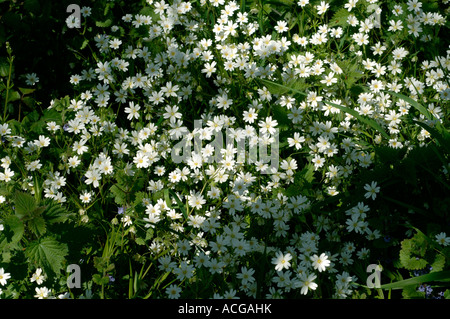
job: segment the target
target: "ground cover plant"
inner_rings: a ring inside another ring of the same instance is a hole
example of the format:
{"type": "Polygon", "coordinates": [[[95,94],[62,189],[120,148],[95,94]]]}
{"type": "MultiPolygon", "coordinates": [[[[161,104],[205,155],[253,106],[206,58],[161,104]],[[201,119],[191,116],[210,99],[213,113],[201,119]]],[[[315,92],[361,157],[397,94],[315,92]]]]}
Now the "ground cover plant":
{"type": "Polygon", "coordinates": [[[1,158],[0,181],[0,298],[109,298],[286,298],[437,298],[449,298],[450,260],[450,146],[449,119],[450,81],[449,1],[306,0],[82,1],[67,11],[71,1],[51,2],[28,0],[21,3],[0,1],[4,13],[0,27],[1,158]],[[37,45],[37,38],[47,45],[31,57],[30,48],[37,45]]]}

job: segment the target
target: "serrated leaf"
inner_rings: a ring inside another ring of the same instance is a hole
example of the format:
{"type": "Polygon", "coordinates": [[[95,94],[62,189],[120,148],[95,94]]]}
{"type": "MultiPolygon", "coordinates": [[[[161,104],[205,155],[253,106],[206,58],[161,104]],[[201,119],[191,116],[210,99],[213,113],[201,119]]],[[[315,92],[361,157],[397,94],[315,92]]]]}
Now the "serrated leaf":
{"type": "Polygon", "coordinates": [[[114,197],[114,200],[117,205],[121,205],[125,204],[125,197],[126,195],[122,188],[116,185],[113,185],[110,189],[110,191],[114,197]]]}
{"type": "Polygon", "coordinates": [[[14,196],[15,212],[16,216],[20,218],[21,219],[31,214],[31,212],[35,210],[37,207],[36,201],[32,195],[20,191],[16,191],[14,196]]]}
{"type": "Polygon", "coordinates": [[[42,236],[46,231],[46,225],[45,221],[43,217],[39,216],[40,217],[35,217],[28,221],[28,224],[27,224],[31,231],[38,236],[42,236]]]}
{"type": "Polygon", "coordinates": [[[89,41],[88,39],[85,39],[82,44],[80,48],[80,50],[82,50],[88,45],[89,41]]]}
{"type": "Polygon", "coordinates": [[[94,274],[93,277],[92,276],[94,282],[99,285],[104,285],[108,284],[110,280],[109,276],[105,276],[103,277],[99,274],[94,274]]]}
{"type": "Polygon", "coordinates": [[[346,9],[344,8],[342,8],[336,12],[330,20],[329,22],[329,26],[331,27],[340,26],[344,26],[348,25],[347,19],[351,13],[346,9]]]}
{"type": "Polygon", "coordinates": [[[437,254],[435,259],[433,263],[431,265],[432,268],[431,272],[436,272],[441,271],[444,269],[445,263],[445,256],[440,254],[437,254]]]}
{"type": "Polygon", "coordinates": [[[63,266],[63,264],[68,253],[68,248],[66,244],[58,242],[55,238],[51,237],[44,237],[33,242],[28,246],[25,252],[31,263],[33,263],[37,266],[43,268],[46,273],[51,273],[59,275],[63,266]]]}
{"type": "Polygon", "coordinates": [[[18,217],[14,215],[11,215],[4,218],[3,223],[4,223],[6,227],[4,231],[3,231],[5,234],[9,242],[14,243],[19,242],[23,236],[24,232],[24,224],[18,217]]]}
{"type": "Polygon", "coordinates": [[[57,223],[62,223],[64,222],[70,217],[74,214],[67,211],[63,206],[54,204],[47,208],[44,213],[45,218],[50,224],[57,223]]]}
{"type": "Polygon", "coordinates": [[[112,24],[112,20],[111,19],[107,19],[107,20],[103,22],[99,21],[96,21],[96,26],[99,27],[104,28],[108,27],[112,24]]]}

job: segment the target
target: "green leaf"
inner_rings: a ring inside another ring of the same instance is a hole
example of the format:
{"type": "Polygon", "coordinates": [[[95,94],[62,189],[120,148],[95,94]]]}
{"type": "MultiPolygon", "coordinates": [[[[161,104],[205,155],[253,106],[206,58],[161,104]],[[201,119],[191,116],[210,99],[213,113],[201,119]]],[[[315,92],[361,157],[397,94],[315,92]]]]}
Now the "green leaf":
{"type": "Polygon", "coordinates": [[[99,285],[104,285],[108,284],[110,280],[109,276],[105,276],[103,277],[99,274],[94,274],[93,277],[92,276],[94,282],[99,285]]]}
{"type": "Polygon", "coordinates": [[[288,128],[291,124],[292,126],[292,121],[288,118],[287,111],[287,109],[280,106],[276,104],[275,104],[271,107],[272,109],[272,113],[275,120],[277,120],[279,127],[283,127],[283,126],[288,128]]]}
{"type": "Polygon", "coordinates": [[[96,26],[98,27],[105,28],[109,27],[112,23],[112,20],[111,19],[107,19],[107,20],[103,22],[99,21],[96,21],[96,26]]]}
{"type": "Polygon", "coordinates": [[[9,73],[9,69],[10,65],[6,57],[0,57],[0,77],[7,77],[9,73]]]}
{"type": "Polygon", "coordinates": [[[12,102],[16,101],[20,99],[20,94],[16,91],[10,91],[8,97],[8,101],[6,102],[12,102]]]}
{"type": "Polygon", "coordinates": [[[87,46],[89,42],[89,40],[87,39],[85,39],[82,44],[80,48],[80,50],[82,50],[87,47],[87,46]]]}
{"type": "Polygon", "coordinates": [[[6,227],[4,231],[5,234],[8,239],[9,242],[14,243],[19,242],[23,236],[24,232],[24,224],[18,217],[14,215],[11,215],[4,218],[3,223],[4,223],[6,227]]]}
{"type": "Polygon", "coordinates": [[[400,93],[393,92],[391,91],[387,91],[387,93],[396,97],[403,100],[408,103],[415,108],[428,119],[432,120],[432,115],[430,114],[426,108],[416,101],[409,97],[400,93]]]}
{"type": "Polygon", "coordinates": [[[420,276],[411,278],[388,284],[381,285],[380,289],[403,289],[406,287],[414,285],[419,285],[424,283],[433,282],[446,282],[450,281],[450,271],[446,271],[434,272],[420,276]]]}
{"type": "Polygon", "coordinates": [[[111,194],[114,196],[114,200],[117,205],[121,205],[125,204],[126,200],[125,202],[126,193],[122,190],[122,188],[116,185],[113,185],[110,189],[111,194]]]}
{"type": "Polygon", "coordinates": [[[177,202],[178,206],[178,207],[181,211],[185,219],[187,219],[188,218],[186,210],[183,203],[181,201],[177,195],[173,190],[169,190],[170,194],[174,197],[176,202],[177,202]]]}
{"type": "Polygon", "coordinates": [[[401,247],[399,259],[403,267],[409,270],[417,270],[422,269],[426,267],[428,263],[425,259],[419,257],[423,257],[425,253],[426,248],[424,248],[424,241],[420,239],[420,235],[416,234],[412,239],[406,239],[401,242],[401,247]]]}
{"type": "Polygon", "coordinates": [[[351,14],[347,9],[343,8],[342,8],[336,12],[330,20],[329,25],[330,27],[341,26],[343,27],[344,26],[348,25],[347,20],[350,14],[351,14]]]}
{"type": "Polygon", "coordinates": [[[36,90],[35,89],[29,88],[20,88],[19,86],[18,90],[23,94],[21,95],[27,95],[32,93],[36,90]]]}
{"type": "Polygon", "coordinates": [[[15,210],[15,214],[18,218],[22,219],[27,216],[29,216],[37,207],[37,203],[36,205],[35,199],[32,195],[20,191],[16,191],[15,194],[14,198],[15,210]]]}
{"type": "Polygon", "coordinates": [[[39,217],[35,217],[28,221],[28,224],[27,224],[31,231],[38,236],[42,236],[46,231],[46,224],[44,218],[41,216],[37,216],[39,217]]]}
{"type": "Polygon", "coordinates": [[[59,275],[63,266],[63,264],[68,253],[68,248],[66,244],[58,242],[55,238],[51,237],[44,237],[33,242],[28,246],[25,252],[30,261],[36,265],[43,268],[46,273],[51,273],[59,275]]]}
{"type": "Polygon", "coordinates": [[[45,219],[51,224],[56,223],[63,223],[69,219],[70,217],[74,215],[74,214],[69,212],[62,206],[58,204],[53,204],[48,207],[47,208],[44,212],[45,219]]]}

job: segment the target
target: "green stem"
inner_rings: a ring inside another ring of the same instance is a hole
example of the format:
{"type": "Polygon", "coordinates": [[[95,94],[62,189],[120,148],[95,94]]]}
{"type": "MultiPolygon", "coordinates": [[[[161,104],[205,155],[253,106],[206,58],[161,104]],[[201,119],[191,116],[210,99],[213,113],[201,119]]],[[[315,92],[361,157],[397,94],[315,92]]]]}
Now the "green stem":
{"type": "Polygon", "coordinates": [[[8,61],[9,59],[9,67],[7,83],[6,89],[6,93],[4,109],[3,122],[7,121],[6,120],[7,112],[7,107],[9,96],[9,91],[11,88],[10,84],[11,84],[12,65],[13,64],[14,56],[11,56],[10,54],[8,61]]]}

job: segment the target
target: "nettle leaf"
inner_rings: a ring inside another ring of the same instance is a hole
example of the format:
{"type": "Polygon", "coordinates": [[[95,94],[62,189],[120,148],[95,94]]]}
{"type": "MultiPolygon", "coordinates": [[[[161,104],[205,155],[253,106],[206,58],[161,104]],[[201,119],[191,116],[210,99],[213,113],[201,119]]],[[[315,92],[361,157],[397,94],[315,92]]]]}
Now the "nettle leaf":
{"type": "Polygon", "coordinates": [[[47,236],[48,237],[41,238],[33,242],[26,248],[25,253],[29,259],[31,263],[33,263],[37,266],[42,267],[46,273],[59,275],[63,266],[65,258],[68,254],[68,248],[66,244],[58,242],[55,238],[47,236]]]}
{"type": "Polygon", "coordinates": [[[428,264],[427,260],[423,258],[425,255],[427,247],[426,242],[425,236],[421,233],[417,233],[410,239],[406,239],[401,242],[401,247],[399,258],[401,263],[403,267],[409,270],[417,270],[424,269],[428,264]]]}
{"type": "Polygon", "coordinates": [[[21,219],[30,215],[37,207],[37,205],[34,197],[31,195],[27,193],[19,191],[16,191],[15,195],[14,196],[15,212],[16,216],[20,218],[21,219]]]}
{"type": "Polygon", "coordinates": [[[346,9],[344,8],[342,8],[336,12],[330,20],[329,25],[330,27],[341,26],[347,26],[348,24],[347,20],[351,13],[346,9]]]}
{"type": "Polygon", "coordinates": [[[32,232],[38,236],[42,236],[46,231],[47,230],[45,221],[43,217],[42,216],[38,216],[28,221],[27,225],[32,232]]]}
{"type": "Polygon", "coordinates": [[[45,220],[51,224],[56,223],[63,223],[69,219],[70,217],[74,215],[74,213],[71,213],[67,211],[67,209],[62,206],[58,204],[50,204],[52,205],[48,206],[44,212],[45,220]]]}
{"type": "Polygon", "coordinates": [[[4,232],[9,242],[14,243],[16,243],[20,241],[23,236],[24,232],[24,224],[18,217],[14,215],[11,215],[4,218],[3,222],[6,226],[4,232]]]}
{"type": "Polygon", "coordinates": [[[111,194],[114,196],[114,200],[117,205],[122,205],[126,203],[126,194],[122,188],[121,186],[113,185],[110,189],[111,194]]]}
{"type": "Polygon", "coordinates": [[[110,26],[111,26],[112,22],[112,20],[111,19],[107,19],[107,20],[102,22],[100,21],[96,21],[96,25],[97,27],[106,28],[110,26]]]}

